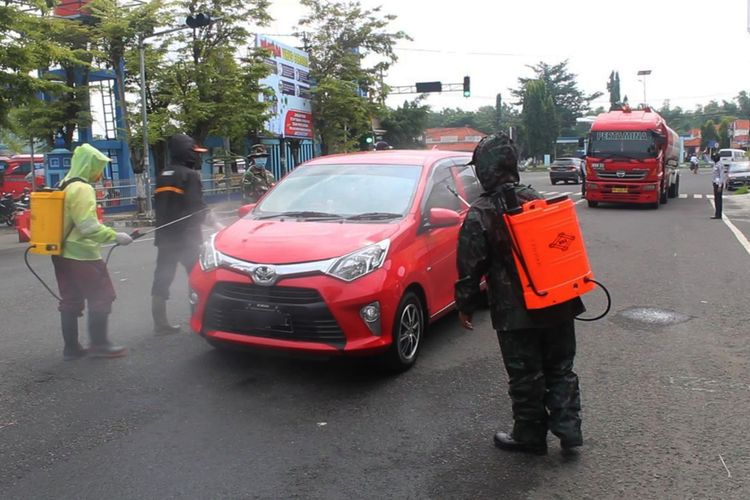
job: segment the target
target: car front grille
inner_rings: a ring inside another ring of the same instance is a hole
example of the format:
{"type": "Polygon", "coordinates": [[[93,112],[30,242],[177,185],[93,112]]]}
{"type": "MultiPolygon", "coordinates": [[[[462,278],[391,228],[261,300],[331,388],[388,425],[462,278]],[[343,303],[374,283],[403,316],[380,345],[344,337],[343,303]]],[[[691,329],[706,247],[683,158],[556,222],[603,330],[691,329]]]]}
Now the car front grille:
{"type": "Polygon", "coordinates": [[[342,330],[328,308],[318,290],[306,288],[275,286],[267,287],[257,285],[227,282],[219,282],[215,286],[208,301],[204,315],[204,329],[215,330],[244,335],[283,340],[323,343],[342,349],[345,345],[346,339],[342,330]],[[284,324],[259,327],[247,323],[245,316],[249,306],[259,306],[276,311],[285,318],[284,324]]]}

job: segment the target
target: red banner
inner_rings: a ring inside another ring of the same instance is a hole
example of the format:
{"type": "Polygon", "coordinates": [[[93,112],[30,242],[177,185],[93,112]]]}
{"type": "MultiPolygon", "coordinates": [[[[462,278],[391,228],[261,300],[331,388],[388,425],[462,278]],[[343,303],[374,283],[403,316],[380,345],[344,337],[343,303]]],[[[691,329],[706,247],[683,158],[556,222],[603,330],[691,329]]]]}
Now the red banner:
{"type": "Polygon", "coordinates": [[[313,139],[313,132],[312,113],[290,110],[286,113],[284,129],[284,135],[288,137],[295,137],[313,139]]]}

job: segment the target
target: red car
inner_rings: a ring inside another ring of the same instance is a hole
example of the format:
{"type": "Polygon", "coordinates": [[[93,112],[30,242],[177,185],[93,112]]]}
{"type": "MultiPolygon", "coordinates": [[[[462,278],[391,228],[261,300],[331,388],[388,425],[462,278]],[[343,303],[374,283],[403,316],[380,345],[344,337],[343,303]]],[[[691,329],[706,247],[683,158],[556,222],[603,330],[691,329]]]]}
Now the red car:
{"type": "Polygon", "coordinates": [[[199,263],[190,274],[191,328],[218,348],[239,345],[327,354],[380,355],[387,366],[398,371],[411,367],[417,358],[427,325],[453,309],[457,239],[460,224],[467,208],[461,198],[471,203],[482,192],[466,153],[434,151],[383,151],[320,157],[297,167],[255,205],[243,207],[248,214],[206,241],[199,263]]]}

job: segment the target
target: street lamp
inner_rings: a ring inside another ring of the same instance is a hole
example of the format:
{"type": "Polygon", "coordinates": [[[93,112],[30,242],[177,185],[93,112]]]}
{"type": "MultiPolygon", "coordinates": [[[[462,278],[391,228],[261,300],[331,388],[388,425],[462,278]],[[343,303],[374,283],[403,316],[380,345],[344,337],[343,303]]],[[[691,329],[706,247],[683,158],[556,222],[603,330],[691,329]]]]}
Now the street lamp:
{"type": "Polygon", "coordinates": [[[145,210],[147,217],[151,217],[153,210],[151,196],[151,188],[148,131],[148,120],[146,102],[145,46],[145,40],[186,29],[195,29],[207,26],[214,22],[208,14],[200,13],[196,15],[191,15],[187,17],[184,25],[174,28],[148,34],[140,34],[138,40],[140,70],[141,104],[142,111],[143,159],[143,169],[141,173],[136,175],[136,198],[138,201],[138,211],[142,211],[143,203],[145,198],[145,210]]]}
{"type": "Polygon", "coordinates": [[[637,75],[642,77],[643,89],[643,102],[645,106],[647,102],[646,95],[646,79],[645,77],[651,74],[651,70],[639,70],[637,74],[637,75]]]}

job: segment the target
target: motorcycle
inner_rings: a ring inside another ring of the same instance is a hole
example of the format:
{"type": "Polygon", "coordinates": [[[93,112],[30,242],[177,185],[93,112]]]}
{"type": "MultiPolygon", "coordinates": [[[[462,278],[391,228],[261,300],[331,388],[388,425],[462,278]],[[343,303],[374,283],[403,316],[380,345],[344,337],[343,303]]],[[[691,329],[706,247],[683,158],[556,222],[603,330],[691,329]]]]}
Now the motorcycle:
{"type": "Polygon", "coordinates": [[[0,197],[0,223],[4,223],[11,228],[15,223],[16,214],[19,210],[13,198],[11,193],[3,193],[0,197]]]}

